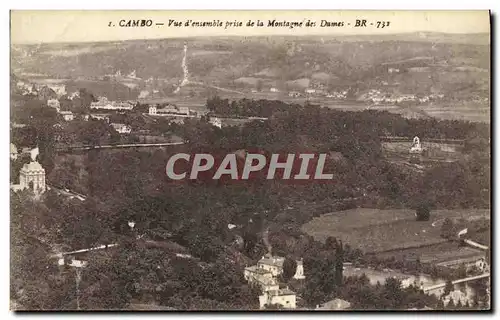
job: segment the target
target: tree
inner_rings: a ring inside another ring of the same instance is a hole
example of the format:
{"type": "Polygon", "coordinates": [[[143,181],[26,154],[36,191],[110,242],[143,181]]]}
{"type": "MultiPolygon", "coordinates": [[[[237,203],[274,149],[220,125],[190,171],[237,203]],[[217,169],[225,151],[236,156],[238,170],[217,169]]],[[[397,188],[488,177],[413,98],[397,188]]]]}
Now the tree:
{"type": "Polygon", "coordinates": [[[451,297],[449,301],[449,302],[446,307],[447,307],[447,309],[451,310],[455,310],[456,308],[456,306],[453,299],[451,297]]]}
{"type": "Polygon", "coordinates": [[[344,251],[342,241],[338,241],[337,247],[335,255],[335,282],[337,286],[341,285],[343,280],[343,271],[344,255],[344,251]]]}
{"type": "Polygon", "coordinates": [[[466,300],[466,302],[463,309],[468,310],[472,309],[471,308],[470,305],[469,300],[466,300]]]}
{"type": "Polygon", "coordinates": [[[428,221],[430,218],[430,210],[429,206],[425,204],[422,204],[418,206],[416,210],[416,220],[419,221],[428,221]]]}
{"type": "Polygon", "coordinates": [[[437,310],[445,310],[445,308],[444,303],[442,299],[439,299],[439,300],[436,307],[437,310]]]}
{"type": "Polygon", "coordinates": [[[261,91],[262,91],[263,84],[261,79],[257,80],[256,85],[256,90],[260,92],[261,91]]]}
{"type": "Polygon", "coordinates": [[[395,278],[390,278],[386,279],[384,286],[383,292],[383,296],[388,302],[388,307],[391,309],[397,309],[402,306],[403,298],[403,293],[401,287],[401,281],[395,278]]]}
{"type": "Polygon", "coordinates": [[[282,276],[284,281],[287,282],[293,277],[296,271],[297,266],[297,262],[293,259],[291,259],[287,257],[284,262],[283,265],[283,271],[282,276]]]}
{"type": "Polygon", "coordinates": [[[334,250],[336,249],[338,245],[337,240],[335,237],[330,236],[326,239],[325,244],[325,249],[330,250],[334,250]]]}
{"type": "Polygon", "coordinates": [[[447,280],[447,281],[444,288],[443,296],[447,296],[449,294],[453,291],[454,291],[454,286],[451,280],[447,280]]]}
{"type": "Polygon", "coordinates": [[[455,236],[454,231],[454,226],[453,221],[449,218],[445,218],[445,219],[441,227],[441,237],[448,239],[453,238],[451,237],[455,236]]]}

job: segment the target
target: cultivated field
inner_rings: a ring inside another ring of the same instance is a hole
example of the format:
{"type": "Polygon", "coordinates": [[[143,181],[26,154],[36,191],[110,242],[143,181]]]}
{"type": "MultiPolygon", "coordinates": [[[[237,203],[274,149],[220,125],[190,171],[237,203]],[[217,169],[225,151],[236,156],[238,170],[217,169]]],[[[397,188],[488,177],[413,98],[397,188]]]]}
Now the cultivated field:
{"type": "Polygon", "coordinates": [[[359,208],[344,211],[329,213],[316,218],[302,226],[302,230],[319,241],[325,241],[327,237],[333,236],[354,248],[358,248],[366,252],[378,252],[437,244],[445,242],[440,236],[440,222],[447,217],[456,219],[461,218],[468,220],[480,217],[490,217],[490,211],[485,209],[449,210],[440,210],[432,211],[430,221],[415,221],[415,211],[407,209],[396,209],[386,210],[359,208]]]}
{"type": "Polygon", "coordinates": [[[455,242],[447,242],[431,246],[402,250],[393,251],[382,253],[378,253],[376,257],[383,259],[393,257],[397,260],[406,260],[408,259],[413,260],[418,258],[423,263],[439,263],[439,262],[476,256],[484,254],[483,251],[466,246],[460,246],[455,242]]]}

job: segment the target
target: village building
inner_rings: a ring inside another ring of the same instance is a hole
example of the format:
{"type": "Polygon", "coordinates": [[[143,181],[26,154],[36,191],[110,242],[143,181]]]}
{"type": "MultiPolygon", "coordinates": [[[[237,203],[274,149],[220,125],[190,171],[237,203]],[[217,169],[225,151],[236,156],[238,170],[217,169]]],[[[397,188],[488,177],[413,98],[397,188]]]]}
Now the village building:
{"type": "Polygon", "coordinates": [[[76,92],[73,92],[69,94],[68,95],[68,99],[71,100],[76,99],[74,98],[79,98],[80,96],[79,92],[78,91],[74,91],[76,92]]]}
{"type": "Polygon", "coordinates": [[[11,143],[10,146],[10,159],[13,160],[17,160],[18,156],[18,150],[15,144],[11,143]]]}
{"type": "Polygon", "coordinates": [[[118,133],[123,134],[127,134],[131,133],[131,127],[128,125],[120,123],[111,123],[111,125],[115,131],[116,130],[118,133]]]}
{"type": "Polygon", "coordinates": [[[257,266],[252,266],[248,267],[245,267],[244,272],[244,276],[245,280],[249,282],[249,283],[260,282],[264,281],[264,279],[272,279],[273,277],[272,273],[270,271],[262,269],[257,266]]]}
{"type": "Polygon", "coordinates": [[[92,118],[92,119],[101,120],[105,121],[109,123],[109,114],[94,113],[90,113],[92,114],[87,115],[86,114],[84,119],[87,121],[92,118]]]}
{"type": "Polygon", "coordinates": [[[59,112],[65,121],[70,121],[74,120],[74,114],[70,111],[61,111],[59,112]]]}
{"type": "Polygon", "coordinates": [[[189,116],[190,114],[190,109],[187,107],[178,107],[174,105],[168,105],[162,108],[158,108],[157,106],[151,106],[150,105],[148,114],[152,116],[178,116],[180,115],[185,116],[189,116]]]}
{"type": "Polygon", "coordinates": [[[348,309],[351,307],[351,303],[345,300],[340,299],[335,299],[316,306],[315,310],[322,311],[330,310],[332,311],[337,310],[335,311],[348,309]]]}
{"type": "Polygon", "coordinates": [[[293,97],[296,98],[301,96],[300,92],[294,91],[292,91],[288,93],[289,97],[293,97]]]}
{"type": "Polygon", "coordinates": [[[47,86],[55,92],[58,97],[62,96],[66,94],[66,86],[63,84],[47,84],[47,86]]]}
{"type": "Polygon", "coordinates": [[[268,254],[263,257],[259,260],[257,264],[257,268],[271,272],[274,278],[275,277],[283,273],[283,265],[285,258],[272,256],[268,254]]]}
{"type": "Polygon", "coordinates": [[[271,87],[270,90],[270,92],[276,93],[281,91],[280,90],[274,87],[271,87]]]}
{"type": "Polygon", "coordinates": [[[58,113],[60,110],[60,104],[59,100],[55,99],[50,99],[48,100],[47,101],[47,106],[51,107],[56,109],[58,113]]]}
{"type": "Polygon", "coordinates": [[[306,90],[305,88],[305,93],[308,94],[312,94],[316,93],[316,89],[311,88],[307,88],[306,90]]]}
{"type": "Polygon", "coordinates": [[[14,128],[22,128],[26,127],[26,124],[19,123],[13,122],[11,122],[11,127],[14,128]]]}
{"type": "Polygon", "coordinates": [[[127,102],[122,102],[110,101],[105,97],[99,97],[99,100],[96,102],[92,102],[90,106],[91,109],[97,109],[116,110],[131,110],[133,109],[133,105],[127,102]]]}
{"type": "Polygon", "coordinates": [[[209,123],[219,128],[222,128],[222,120],[216,117],[211,117],[209,121],[209,123]]]}
{"type": "Polygon", "coordinates": [[[143,99],[149,96],[150,94],[150,92],[146,90],[142,90],[139,94],[138,99],[143,99]]]}
{"type": "Polygon", "coordinates": [[[296,309],[296,293],[291,290],[287,288],[282,289],[274,290],[264,292],[259,298],[260,309],[264,309],[268,306],[274,305],[278,305],[285,309],[296,309]]]}

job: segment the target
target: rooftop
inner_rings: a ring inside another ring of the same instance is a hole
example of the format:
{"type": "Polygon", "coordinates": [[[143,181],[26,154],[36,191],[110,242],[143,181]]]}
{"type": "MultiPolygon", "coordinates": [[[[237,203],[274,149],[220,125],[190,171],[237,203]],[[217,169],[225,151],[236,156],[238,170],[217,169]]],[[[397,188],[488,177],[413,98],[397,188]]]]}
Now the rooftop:
{"type": "Polygon", "coordinates": [[[293,291],[287,288],[283,288],[283,289],[269,291],[269,294],[275,296],[282,296],[291,295],[295,295],[297,294],[293,291]]]}
{"type": "Polygon", "coordinates": [[[21,171],[25,171],[23,172],[30,171],[44,171],[43,167],[37,162],[35,161],[33,161],[28,164],[24,164],[24,165],[21,171]]]}
{"type": "Polygon", "coordinates": [[[349,302],[341,299],[335,299],[330,301],[329,301],[317,307],[316,310],[343,310],[348,308],[352,305],[349,302]]]}
{"type": "Polygon", "coordinates": [[[265,274],[270,273],[272,272],[262,269],[261,269],[256,266],[249,266],[251,267],[247,267],[244,269],[250,272],[260,274],[265,274]]]}
{"type": "Polygon", "coordinates": [[[266,256],[264,257],[258,261],[258,264],[261,264],[275,266],[282,268],[285,258],[281,257],[273,257],[275,256],[267,257],[266,256]]]}

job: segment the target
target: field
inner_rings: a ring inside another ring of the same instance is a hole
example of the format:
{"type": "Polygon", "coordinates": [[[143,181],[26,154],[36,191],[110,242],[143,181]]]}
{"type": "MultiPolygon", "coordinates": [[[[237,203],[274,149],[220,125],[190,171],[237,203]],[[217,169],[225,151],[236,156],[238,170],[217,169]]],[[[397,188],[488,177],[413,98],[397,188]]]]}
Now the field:
{"type": "Polygon", "coordinates": [[[454,259],[458,259],[485,254],[480,250],[464,246],[460,246],[455,242],[447,242],[431,246],[403,250],[391,251],[377,254],[377,257],[383,259],[393,257],[397,260],[404,260],[409,259],[413,260],[417,258],[423,263],[437,263],[454,259]]]}
{"type": "Polygon", "coordinates": [[[358,248],[367,253],[409,248],[442,243],[446,241],[440,237],[440,222],[446,217],[454,218],[473,219],[479,217],[489,217],[491,211],[483,209],[451,210],[441,210],[431,211],[431,221],[415,221],[415,215],[414,210],[404,209],[396,209],[386,210],[359,208],[344,211],[329,213],[316,218],[302,226],[302,230],[319,241],[325,241],[327,237],[333,236],[354,248],[358,248]]]}

